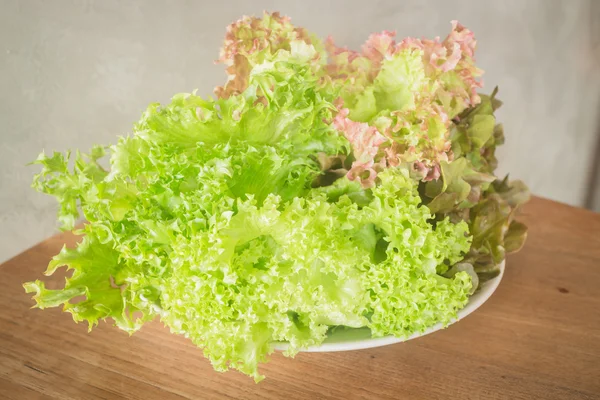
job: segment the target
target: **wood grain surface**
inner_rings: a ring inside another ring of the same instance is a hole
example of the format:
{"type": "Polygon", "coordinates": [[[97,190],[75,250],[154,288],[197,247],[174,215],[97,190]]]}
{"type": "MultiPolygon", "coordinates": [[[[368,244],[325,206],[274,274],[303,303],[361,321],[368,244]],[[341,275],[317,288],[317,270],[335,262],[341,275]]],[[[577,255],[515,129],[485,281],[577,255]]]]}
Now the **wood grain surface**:
{"type": "MultiPolygon", "coordinates": [[[[105,322],[88,335],[86,324],[74,324],[70,316],[59,309],[32,310],[33,300],[23,291],[22,282],[40,278],[49,260],[65,243],[72,245],[76,239],[68,233],[52,237],[0,266],[0,399],[9,399],[401,399],[600,399],[600,215],[535,197],[525,208],[521,219],[531,227],[527,244],[520,253],[508,257],[505,277],[492,298],[472,315],[447,329],[409,342],[379,348],[339,353],[302,353],[291,360],[276,352],[262,370],[267,377],[260,385],[238,372],[216,373],[200,350],[183,338],[171,334],[156,320],[131,337],[105,322]]],[[[62,277],[47,279],[58,286],[62,277]]]]}

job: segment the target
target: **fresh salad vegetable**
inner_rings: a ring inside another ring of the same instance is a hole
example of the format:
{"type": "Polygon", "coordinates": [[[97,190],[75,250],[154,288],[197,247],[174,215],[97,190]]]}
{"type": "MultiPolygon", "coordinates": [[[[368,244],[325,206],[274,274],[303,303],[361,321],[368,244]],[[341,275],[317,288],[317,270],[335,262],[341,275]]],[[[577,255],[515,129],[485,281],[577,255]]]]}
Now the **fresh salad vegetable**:
{"type": "Polygon", "coordinates": [[[260,380],[259,366],[273,350],[273,342],[287,341],[289,357],[307,346],[319,345],[333,327],[369,327],[373,336],[408,336],[440,322],[448,325],[480,283],[495,276],[506,253],[520,249],[526,237],[526,226],[514,220],[518,209],[529,197],[524,183],[495,177],[495,148],[504,141],[502,126],[495,121],[494,112],[500,105],[495,89],[490,96],[479,94],[482,71],[474,65],[475,40],[471,31],[455,22],[445,40],[407,39],[397,42],[390,31],[371,35],[359,52],[337,47],[330,39],[322,41],[275,12],[259,18],[245,17],[229,26],[219,61],[226,65],[229,78],[212,99],[189,93],[175,95],[169,105],[151,104],[129,135],[110,147],[96,146],[88,152],[41,154],[35,162],[43,169],[35,176],[33,188],[56,197],[60,206],[58,217],[63,229],[73,230],[80,217],[86,218],[83,227],[74,231],[83,237],[75,249],[64,248],[49,264],[47,276],[62,266],[73,271],[62,290],[47,289],[42,280],[23,284],[40,308],[62,306],[77,322],[86,321],[91,328],[106,318],[130,334],[155,318],[201,347],[217,371],[233,368],[260,380]],[[103,168],[101,158],[109,158],[110,169],[103,168]]]}

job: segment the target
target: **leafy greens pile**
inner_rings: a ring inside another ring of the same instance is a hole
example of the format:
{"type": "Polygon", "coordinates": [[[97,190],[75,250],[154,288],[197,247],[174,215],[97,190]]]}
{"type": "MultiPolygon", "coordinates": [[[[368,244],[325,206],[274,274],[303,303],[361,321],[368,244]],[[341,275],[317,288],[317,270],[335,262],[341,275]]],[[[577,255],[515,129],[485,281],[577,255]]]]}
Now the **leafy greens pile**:
{"type": "Polygon", "coordinates": [[[266,361],[275,341],[289,342],[288,355],[323,341],[332,326],[369,327],[374,336],[407,336],[440,322],[448,324],[482,281],[494,277],[506,253],[521,248],[527,228],[513,219],[518,208],[529,197],[525,184],[495,178],[495,147],[503,143],[503,132],[493,113],[501,105],[494,95],[479,95],[481,71],[474,64],[475,41],[472,32],[455,22],[446,40],[405,39],[396,44],[390,31],[371,35],[360,52],[337,47],[329,38],[325,43],[276,13],[257,18],[245,17],[229,26],[219,61],[226,64],[229,80],[215,91],[217,99],[204,99],[194,94],[177,94],[168,105],[150,104],[131,134],[109,147],[96,146],[88,153],[40,155],[35,162],[43,167],[33,180],[36,190],[55,196],[60,204],[59,219],[63,228],[71,231],[82,214],[86,221],[78,247],[64,249],[49,263],[47,276],[63,266],[73,271],[62,290],[47,289],[41,280],[24,284],[40,308],[62,306],[77,321],[88,321],[90,328],[109,317],[118,327],[131,333],[156,316],[174,332],[186,336],[201,348],[218,371],[234,368],[259,380],[258,365],[266,361]],[[110,170],[101,167],[100,158],[110,156],[110,170]]]}

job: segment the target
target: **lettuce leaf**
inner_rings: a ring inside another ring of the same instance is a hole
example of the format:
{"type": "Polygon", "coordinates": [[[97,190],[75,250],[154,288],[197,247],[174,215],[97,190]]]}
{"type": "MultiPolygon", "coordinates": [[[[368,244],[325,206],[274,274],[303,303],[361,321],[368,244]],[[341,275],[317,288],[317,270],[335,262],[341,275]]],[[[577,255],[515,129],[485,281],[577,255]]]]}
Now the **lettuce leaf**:
{"type": "Polygon", "coordinates": [[[521,205],[528,201],[529,195],[527,188],[520,181],[510,182],[506,179],[502,181],[496,181],[489,191],[485,193],[481,201],[470,210],[469,221],[469,228],[473,236],[473,242],[470,250],[464,260],[473,264],[475,270],[480,276],[480,282],[484,282],[499,274],[498,266],[505,258],[506,254],[520,250],[527,238],[527,226],[515,220],[516,216],[521,205]],[[519,195],[513,198],[505,194],[515,190],[519,195]]]}
{"type": "Polygon", "coordinates": [[[217,62],[227,65],[228,80],[225,86],[216,88],[215,93],[223,99],[241,93],[247,89],[250,73],[257,66],[272,58],[281,50],[285,51],[302,50],[307,57],[307,61],[318,63],[324,59],[324,46],[318,38],[302,28],[292,25],[289,17],[282,16],[278,13],[271,13],[264,12],[262,18],[245,16],[228,26],[223,46],[220,51],[220,57],[217,62]]]}
{"type": "Polygon", "coordinates": [[[523,245],[527,235],[527,227],[515,220],[521,206],[529,200],[529,190],[523,182],[497,179],[494,173],[497,164],[494,151],[504,140],[502,125],[495,123],[494,111],[502,104],[496,99],[497,87],[490,96],[480,95],[481,101],[477,106],[465,110],[455,121],[452,128],[452,149],[455,157],[454,161],[441,163],[441,175],[439,180],[420,183],[420,193],[424,202],[439,219],[448,217],[453,221],[467,221],[474,241],[464,262],[472,266],[479,277],[478,281],[482,283],[498,274],[498,267],[508,253],[518,251],[523,245]]]}

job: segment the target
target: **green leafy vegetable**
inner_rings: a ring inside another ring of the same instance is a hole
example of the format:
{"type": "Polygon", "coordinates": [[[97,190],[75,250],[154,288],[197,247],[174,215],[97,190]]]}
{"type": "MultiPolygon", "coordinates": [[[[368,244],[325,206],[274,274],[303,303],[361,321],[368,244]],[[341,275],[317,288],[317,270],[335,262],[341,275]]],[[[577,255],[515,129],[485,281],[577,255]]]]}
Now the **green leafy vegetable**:
{"type": "Polygon", "coordinates": [[[492,174],[496,165],[495,149],[504,139],[493,113],[500,103],[495,97],[476,94],[481,73],[474,65],[475,42],[472,33],[455,22],[445,41],[406,39],[396,45],[390,32],[372,35],[360,53],[335,47],[330,40],[324,43],[277,13],[257,18],[245,17],[229,27],[220,60],[228,66],[229,81],[216,90],[217,99],[205,99],[193,93],[175,95],[169,105],[150,104],[131,134],[109,147],[96,146],[88,153],[40,155],[34,163],[43,168],[34,178],[34,189],[55,196],[59,203],[58,217],[63,229],[71,230],[81,216],[87,221],[78,233],[84,237],[75,249],[64,248],[48,265],[47,276],[63,266],[72,271],[63,289],[47,289],[42,280],[23,284],[40,308],[63,306],[76,322],[85,321],[91,328],[106,318],[130,334],[155,318],[201,347],[217,370],[237,369],[260,381],[258,366],[267,360],[277,341],[289,342],[288,356],[308,346],[319,345],[335,327],[369,328],[373,335],[406,337],[438,323],[449,324],[481,282],[493,277],[506,253],[522,248],[527,228],[513,218],[529,194],[520,181],[499,180],[492,174]],[[108,155],[110,168],[105,170],[99,161],[108,155]]]}

